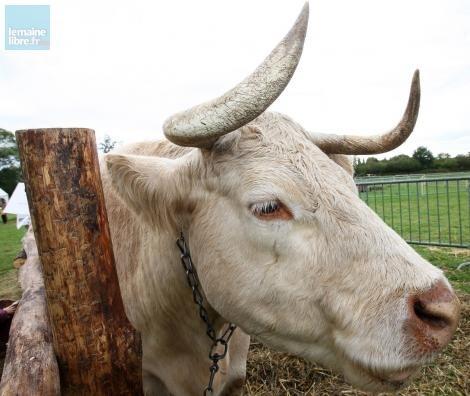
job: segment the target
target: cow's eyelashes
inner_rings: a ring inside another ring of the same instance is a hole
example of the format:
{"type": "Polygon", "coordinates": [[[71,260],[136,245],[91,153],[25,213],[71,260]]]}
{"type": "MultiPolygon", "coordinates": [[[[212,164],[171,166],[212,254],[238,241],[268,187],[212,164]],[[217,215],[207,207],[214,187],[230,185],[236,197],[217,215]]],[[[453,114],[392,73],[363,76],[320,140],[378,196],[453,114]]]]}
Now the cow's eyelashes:
{"type": "Polygon", "coordinates": [[[252,212],[256,215],[270,215],[274,213],[280,209],[280,204],[276,201],[266,201],[268,202],[264,202],[253,204],[252,207],[252,212]]]}
{"type": "Polygon", "coordinates": [[[250,206],[250,209],[253,215],[260,219],[265,220],[288,220],[292,218],[292,214],[283,203],[278,200],[271,200],[267,201],[255,203],[250,206]]]}

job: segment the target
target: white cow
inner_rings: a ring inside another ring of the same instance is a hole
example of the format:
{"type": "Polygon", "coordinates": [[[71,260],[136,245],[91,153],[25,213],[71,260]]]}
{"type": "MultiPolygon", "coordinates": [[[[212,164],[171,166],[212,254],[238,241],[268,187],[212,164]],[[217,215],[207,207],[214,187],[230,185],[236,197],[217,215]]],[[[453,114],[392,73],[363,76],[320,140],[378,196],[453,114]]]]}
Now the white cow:
{"type": "Polygon", "coordinates": [[[122,294],[129,319],[142,334],[144,384],[147,395],[201,395],[208,382],[210,361],[208,355],[212,343],[199,316],[180,261],[180,253],[175,243],[182,231],[188,242],[204,295],[204,303],[219,335],[230,321],[239,326],[230,342],[228,354],[215,378],[215,395],[239,394],[244,383],[249,336],[254,336],[270,347],[297,355],[341,372],[356,387],[374,391],[394,390],[404,385],[423,363],[427,362],[448,343],[457,325],[459,314],[459,303],[442,272],[420,257],[359,198],[353,179],[351,162],[346,155],[386,152],[400,145],[411,133],[417,117],[420,93],[418,72],[413,79],[408,105],[399,125],[387,134],[369,137],[326,135],[308,132],[288,117],[265,111],[287,85],[300,59],[308,20],[307,4],[289,33],[252,75],[221,97],[173,116],[163,126],[168,141],[130,145],[117,154],[108,155],[102,170],[108,213],[122,294]]]}

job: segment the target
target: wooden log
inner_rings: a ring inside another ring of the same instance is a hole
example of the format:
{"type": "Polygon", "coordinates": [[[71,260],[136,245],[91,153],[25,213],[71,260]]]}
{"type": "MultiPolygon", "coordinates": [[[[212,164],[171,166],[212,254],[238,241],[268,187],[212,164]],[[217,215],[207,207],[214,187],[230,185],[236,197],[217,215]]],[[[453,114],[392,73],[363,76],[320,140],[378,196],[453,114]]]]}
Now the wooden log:
{"type": "Polygon", "coordinates": [[[37,129],[16,132],[23,173],[35,237],[43,270],[48,309],[53,334],[54,346],[59,366],[63,395],[142,395],[141,354],[140,338],[126,317],[118,283],[99,170],[94,131],[87,129],[37,129]]]}
{"type": "Polygon", "coordinates": [[[30,229],[23,240],[24,247],[28,257],[25,263],[19,271],[19,280],[23,293],[22,298],[13,319],[10,331],[10,335],[0,386],[0,395],[5,396],[28,395],[37,395],[60,396],[60,383],[58,367],[52,344],[52,335],[47,314],[44,285],[37,250],[32,231],[30,229]]]}

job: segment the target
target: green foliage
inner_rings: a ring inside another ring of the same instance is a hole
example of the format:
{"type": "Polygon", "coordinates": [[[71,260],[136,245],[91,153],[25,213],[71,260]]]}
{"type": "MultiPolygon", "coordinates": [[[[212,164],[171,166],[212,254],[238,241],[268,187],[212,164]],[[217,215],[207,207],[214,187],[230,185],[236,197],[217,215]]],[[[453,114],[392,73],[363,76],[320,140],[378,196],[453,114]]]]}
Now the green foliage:
{"type": "Polygon", "coordinates": [[[18,151],[14,134],[4,129],[0,129],[0,187],[10,195],[21,178],[21,174],[18,151]]]}
{"type": "Polygon", "coordinates": [[[18,164],[18,151],[14,134],[6,130],[0,128],[0,169],[5,167],[14,166],[18,164]]]}
{"type": "Polygon", "coordinates": [[[21,171],[19,167],[10,167],[8,168],[4,168],[0,170],[0,187],[11,196],[17,184],[21,179],[21,171]]]}
{"type": "Polygon", "coordinates": [[[409,156],[405,155],[400,155],[391,158],[385,165],[385,169],[386,173],[392,174],[409,173],[413,172],[416,170],[421,168],[421,164],[418,160],[414,158],[410,158],[409,156]]]}
{"type": "Polygon", "coordinates": [[[389,175],[434,172],[445,172],[470,171],[470,153],[453,157],[446,153],[441,153],[436,157],[433,156],[432,152],[425,147],[421,146],[416,149],[412,157],[405,155],[400,155],[387,159],[379,160],[374,157],[369,157],[366,161],[356,158],[354,162],[356,176],[377,175],[389,175]]]}
{"type": "Polygon", "coordinates": [[[446,153],[439,153],[437,157],[440,160],[447,159],[451,158],[450,154],[446,153]]]}
{"type": "Polygon", "coordinates": [[[467,155],[458,155],[455,157],[456,165],[458,170],[466,170],[470,169],[470,153],[467,153],[467,155]]]}
{"type": "Polygon", "coordinates": [[[413,154],[413,158],[419,162],[424,168],[429,166],[433,163],[434,159],[434,157],[430,150],[423,146],[420,146],[415,150],[413,154]]]}

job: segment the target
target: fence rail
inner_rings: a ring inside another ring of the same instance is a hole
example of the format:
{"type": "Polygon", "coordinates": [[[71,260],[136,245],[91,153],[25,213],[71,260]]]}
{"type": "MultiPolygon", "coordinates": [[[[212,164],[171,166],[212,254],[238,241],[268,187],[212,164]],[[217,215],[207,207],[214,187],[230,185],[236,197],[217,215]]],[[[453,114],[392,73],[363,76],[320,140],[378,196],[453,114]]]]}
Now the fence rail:
{"type": "Polygon", "coordinates": [[[405,180],[390,180],[372,181],[356,180],[360,196],[383,220],[403,237],[407,242],[415,244],[470,248],[470,176],[457,177],[405,180]]]}

